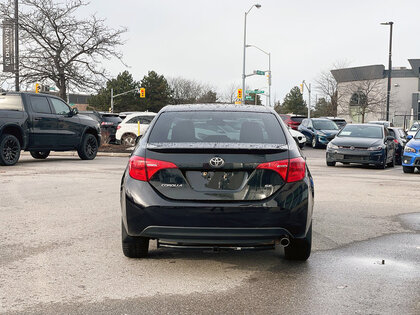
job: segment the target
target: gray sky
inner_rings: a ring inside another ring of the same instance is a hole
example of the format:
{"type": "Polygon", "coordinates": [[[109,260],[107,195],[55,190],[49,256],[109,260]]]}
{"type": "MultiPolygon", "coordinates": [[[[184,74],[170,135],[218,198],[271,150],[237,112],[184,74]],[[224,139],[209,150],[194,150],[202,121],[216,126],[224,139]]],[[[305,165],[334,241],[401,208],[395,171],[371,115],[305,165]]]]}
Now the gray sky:
{"type": "MultiPolygon", "coordinates": [[[[288,91],[304,79],[313,83],[321,71],[329,70],[334,63],[346,61],[350,67],[374,64],[388,64],[389,26],[381,26],[379,22],[394,21],[393,46],[393,66],[409,66],[407,58],[420,58],[420,0],[350,0],[286,1],[264,0],[259,1],[219,0],[206,1],[196,0],[158,0],[140,1],[136,0],[108,1],[92,0],[85,12],[97,12],[98,16],[106,18],[111,27],[127,26],[126,45],[122,48],[125,62],[130,66],[129,70],[136,80],[140,80],[150,69],[169,77],[180,76],[211,84],[221,93],[226,92],[227,86],[235,82],[240,84],[242,71],[244,13],[256,2],[263,6],[259,9],[254,8],[248,16],[247,25],[247,42],[272,53],[272,99],[282,100],[288,91]]],[[[253,48],[247,48],[247,74],[256,69],[268,68],[268,57],[253,48]]],[[[254,76],[247,79],[247,84],[252,88],[267,87],[266,78],[254,76]]],[[[109,71],[116,75],[125,69],[118,61],[106,62],[109,71]]]]}

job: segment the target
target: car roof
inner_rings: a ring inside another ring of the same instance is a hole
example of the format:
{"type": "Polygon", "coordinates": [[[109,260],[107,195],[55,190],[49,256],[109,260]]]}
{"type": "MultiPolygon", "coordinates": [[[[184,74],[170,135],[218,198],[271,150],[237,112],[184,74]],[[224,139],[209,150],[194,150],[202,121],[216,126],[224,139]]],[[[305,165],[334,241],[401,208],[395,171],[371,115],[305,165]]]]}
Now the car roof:
{"type": "Polygon", "coordinates": [[[124,120],[125,120],[138,116],[156,116],[157,114],[153,112],[134,112],[132,113],[127,115],[124,120]]]}
{"type": "Polygon", "coordinates": [[[244,105],[222,104],[194,104],[172,105],[168,105],[161,109],[162,112],[191,111],[238,111],[245,112],[243,111],[250,112],[275,112],[272,108],[260,105],[244,105]]]}

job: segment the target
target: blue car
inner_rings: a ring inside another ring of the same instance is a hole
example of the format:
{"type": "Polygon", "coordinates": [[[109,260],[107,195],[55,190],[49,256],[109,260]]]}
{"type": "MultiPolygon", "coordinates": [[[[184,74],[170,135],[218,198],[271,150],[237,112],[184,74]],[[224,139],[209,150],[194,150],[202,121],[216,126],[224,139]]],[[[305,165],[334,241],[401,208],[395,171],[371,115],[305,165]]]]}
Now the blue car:
{"type": "Polygon", "coordinates": [[[407,136],[407,139],[412,139],[405,146],[402,160],[402,164],[404,173],[414,173],[416,167],[419,171],[420,169],[420,129],[413,137],[410,135],[407,136]]]}
{"type": "Polygon", "coordinates": [[[307,144],[309,144],[314,148],[322,147],[326,147],[331,140],[336,136],[340,129],[335,122],[329,119],[319,118],[311,118],[307,119],[304,119],[297,129],[304,134],[307,140],[307,144]]]}

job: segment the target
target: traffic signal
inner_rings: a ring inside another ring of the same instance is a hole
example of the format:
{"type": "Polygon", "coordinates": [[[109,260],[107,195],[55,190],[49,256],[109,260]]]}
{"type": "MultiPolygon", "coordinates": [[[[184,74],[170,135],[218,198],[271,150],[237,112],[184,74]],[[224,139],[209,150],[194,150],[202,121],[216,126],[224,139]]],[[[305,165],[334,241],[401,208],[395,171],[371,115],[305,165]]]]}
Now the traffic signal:
{"type": "Polygon", "coordinates": [[[41,89],[41,85],[38,83],[36,83],[35,86],[35,93],[40,93],[41,89]]]}
{"type": "Polygon", "coordinates": [[[145,88],[140,88],[140,98],[145,98],[145,88]]]}
{"type": "Polygon", "coordinates": [[[238,99],[242,99],[243,95],[243,90],[242,89],[238,89],[237,92],[237,97],[238,99]]]}
{"type": "Polygon", "coordinates": [[[302,84],[298,85],[300,86],[300,90],[301,94],[303,94],[304,88],[303,82],[302,84]]]}

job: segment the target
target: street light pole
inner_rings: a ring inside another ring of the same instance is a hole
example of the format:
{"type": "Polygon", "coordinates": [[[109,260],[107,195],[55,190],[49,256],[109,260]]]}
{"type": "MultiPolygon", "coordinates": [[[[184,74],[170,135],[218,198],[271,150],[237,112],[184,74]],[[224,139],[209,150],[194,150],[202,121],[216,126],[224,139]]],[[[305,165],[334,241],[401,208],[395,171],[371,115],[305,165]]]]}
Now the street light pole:
{"type": "MultiPolygon", "coordinates": [[[[306,83],[305,80],[303,80],[302,85],[306,86],[306,87],[308,91],[309,96],[308,105],[308,120],[310,117],[311,101],[311,85],[309,82],[309,87],[306,83]]],[[[303,86],[302,89],[303,90],[303,86]]],[[[303,91],[301,92],[303,93],[303,91]]]]}
{"type": "Polygon", "coordinates": [[[16,92],[20,92],[20,87],[19,80],[20,82],[19,73],[19,41],[18,22],[18,0],[15,0],[15,4],[14,8],[15,10],[14,14],[15,22],[15,88],[16,92]]]}
{"type": "Polygon", "coordinates": [[[390,100],[391,82],[392,62],[392,38],[393,26],[393,22],[391,21],[392,22],[381,23],[381,25],[388,25],[390,26],[390,30],[389,49],[389,54],[388,73],[387,93],[386,108],[386,121],[389,121],[389,110],[390,100]]]}
{"type": "Polygon", "coordinates": [[[246,77],[245,70],[246,50],[246,26],[247,16],[254,6],[257,8],[259,8],[262,6],[259,4],[255,4],[251,6],[251,7],[246,13],[245,11],[244,20],[244,35],[243,54],[243,64],[242,83],[242,91],[243,91],[242,96],[242,100],[241,101],[243,105],[245,102],[245,81],[246,77]]]}
{"type": "Polygon", "coordinates": [[[265,54],[268,55],[269,61],[269,71],[268,69],[269,75],[268,79],[269,91],[269,96],[268,101],[269,99],[268,105],[271,106],[271,53],[269,53],[258,47],[254,45],[246,45],[246,47],[253,47],[259,50],[265,54]]]}

